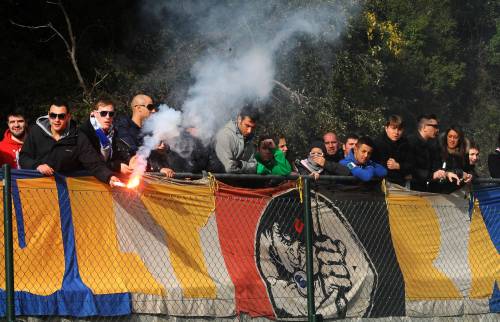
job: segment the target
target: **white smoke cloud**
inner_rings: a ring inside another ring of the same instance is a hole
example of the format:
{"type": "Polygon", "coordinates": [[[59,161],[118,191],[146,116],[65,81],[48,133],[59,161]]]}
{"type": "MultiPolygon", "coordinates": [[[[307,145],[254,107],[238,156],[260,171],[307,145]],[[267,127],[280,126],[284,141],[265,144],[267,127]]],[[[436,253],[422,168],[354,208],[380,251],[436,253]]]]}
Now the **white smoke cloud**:
{"type": "Polygon", "coordinates": [[[163,139],[178,147],[177,138],[182,128],[195,127],[204,143],[208,143],[220,127],[230,119],[234,118],[245,102],[266,101],[273,90],[276,71],[276,56],[294,48],[296,36],[307,36],[317,39],[332,41],[337,39],[346,23],[346,8],[323,1],[311,2],[304,6],[299,7],[286,1],[253,0],[240,2],[207,0],[161,1],[146,1],[146,10],[153,14],[165,10],[183,16],[196,28],[198,33],[208,44],[206,52],[193,66],[191,72],[195,83],[188,89],[188,96],[182,107],[182,114],[166,106],[160,107],[160,112],[153,115],[145,124],[144,131],[154,133],[145,139],[144,145],[139,151],[140,156],[147,157],[152,149],[163,139]]]}
{"type": "Polygon", "coordinates": [[[297,8],[284,1],[245,1],[238,5],[216,2],[217,4],[207,10],[198,20],[203,32],[214,45],[202,59],[196,63],[192,70],[195,82],[188,92],[188,97],[183,106],[183,124],[196,127],[203,135],[202,140],[208,141],[225,122],[234,117],[245,102],[259,101],[264,102],[268,99],[273,89],[276,70],[276,53],[284,54],[284,49],[292,50],[295,36],[307,35],[317,38],[322,37],[332,41],[340,34],[339,25],[345,25],[345,16],[334,6],[322,5],[297,8]]]}
{"type": "Polygon", "coordinates": [[[149,156],[150,151],[156,148],[161,141],[168,142],[173,140],[179,136],[182,116],[181,112],[173,109],[164,103],[159,106],[159,111],[147,119],[143,126],[142,131],[147,134],[144,138],[143,142],[143,146],[140,147],[138,153],[142,156],[146,158],[149,156]]]}
{"type": "Polygon", "coordinates": [[[137,152],[138,157],[136,160],[133,176],[138,175],[142,175],[146,170],[147,164],[146,160],[150,155],[151,151],[157,148],[161,142],[175,142],[179,136],[181,128],[182,113],[169,107],[166,103],[159,106],[159,111],[154,114],[146,120],[142,128],[142,132],[146,134],[143,140],[143,144],[137,152]]]}
{"type": "Polygon", "coordinates": [[[254,47],[242,55],[237,57],[228,58],[211,55],[206,57],[194,66],[193,72],[196,76],[196,82],[189,90],[189,96],[183,107],[183,125],[196,127],[199,132],[203,134],[203,138],[208,139],[214,135],[217,129],[231,117],[245,102],[267,99],[273,87],[274,67],[271,54],[264,48],[254,47]]]}

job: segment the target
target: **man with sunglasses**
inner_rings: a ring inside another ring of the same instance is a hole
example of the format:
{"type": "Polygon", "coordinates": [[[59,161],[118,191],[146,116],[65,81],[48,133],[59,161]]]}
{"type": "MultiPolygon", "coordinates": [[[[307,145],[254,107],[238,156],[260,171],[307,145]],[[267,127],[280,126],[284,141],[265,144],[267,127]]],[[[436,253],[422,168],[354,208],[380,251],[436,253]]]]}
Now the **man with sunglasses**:
{"type": "Polygon", "coordinates": [[[101,158],[113,172],[119,172],[126,175],[130,174],[131,170],[127,164],[128,149],[121,148],[124,146],[118,144],[117,136],[117,132],[114,128],[113,120],[115,115],[114,104],[112,100],[108,97],[100,97],[94,105],[94,109],[91,113],[89,119],[80,126],[80,130],[85,134],[96,151],[97,151],[101,158]]]}
{"type": "Polygon", "coordinates": [[[433,191],[433,181],[459,179],[453,172],[446,172],[440,163],[441,159],[437,137],[439,133],[439,126],[437,117],[433,114],[421,115],[418,119],[417,134],[409,138],[410,155],[414,156],[414,165],[411,169],[411,179],[410,186],[412,190],[423,191],[433,191]]]}
{"type": "Polygon", "coordinates": [[[143,94],[134,95],[130,105],[132,112],[132,117],[121,117],[116,120],[116,124],[118,139],[128,147],[128,162],[132,156],[134,156],[139,148],[142,144],[142,137],[141,130],[144,123],[151,115],[157,111],[157,107],[153,103],[152,98],[143,94]]]}
{"type": "Polygon", "coordinates": [[[76,122],[72,121],[69,111],[68,104],[59,100],[54,100],[50,107],[48,115],[37,118],[36,124],[31,127],[20,153],[20,164],[22,169],[34,169],[46,176],[52,176],[55,172],[66,173],[71,173],[80,170],[86,169],[99,180],[113,186],[120,181],[106,166],[83,133],[77,129],[76,122]]]}

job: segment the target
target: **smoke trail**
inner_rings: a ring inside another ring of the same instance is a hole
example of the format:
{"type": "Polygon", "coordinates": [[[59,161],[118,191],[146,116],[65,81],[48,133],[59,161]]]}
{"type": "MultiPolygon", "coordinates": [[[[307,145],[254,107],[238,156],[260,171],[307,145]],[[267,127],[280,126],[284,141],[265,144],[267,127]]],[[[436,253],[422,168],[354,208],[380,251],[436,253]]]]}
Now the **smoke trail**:
{"type": "Polygon", "coordinates": [[[172,15],[182,17],[181,21],[187,21],[190,25],[178,26],[183,33],[190,27],[194,27],[198,36],[202,38],[207,47],[205,52],[190,70],[195,82],[189,89],[187,98],[182,107],[182,114],[167,107],[152,116],[145,126],[144,131],[154,133],[146,137],[144,145],[138,152],[145,159],[163,137],[174,148],[179,146],[178,135],[182,128],[195,127],[204,143],[208,143],[221,126],[235,116],[244,103],[257,101],[264,102],[269,98],[273,89],[276,72],[276,60],[278,53],[282,55],[293,49],[297,42],[294,37],[303,36],[330,41],[335,41],[346,26],[346,13],[352,9],[322,1],[309,2],[301,7],[287,1],[276,1],[256,0],[239,2],[218,0],[152,1],[146,1],[145,10],[150,14],[167,11],[172,15]]]}
{"type": "Polygon", "coordinates": [[[154,114],[146,120],[141,131],[146,134],[143,139],[143,144],[137,152],[137,162],[132,176],[141,176],[146,170],[147,164],[146,160],[150,155],[151,151],[157,148],[160,143],[163,142],[172,144],[179,137],[181,121],[181,112],[173,109],[164,103],[159,106],[159,111],[154,114]]]}
{"type": "Polygon", "coordinates": [[[337,38],[340,33],[340,26],[345,25],[345,18],[342,12],[337,12],[337,7],[321,5],[298,8],[289,4],[285,1],[258,1],[244,2],[238,5],[232,5],[215,1],[212,7],[207,8],[208,14],[197,17],[198,25],[203,29],[208,41],[214,44],[203,58],[196,63],[192,70],[195,82],[188,92],[188,97],[183,106],[183,125],[195,126],[203,135],[202,139],[207,142],[228,119],[234,117],[245,102],[259,101],[264,102],[268,99],[273,89],[276,72],[276,53],[284,54],[293,48],[293,37],[300,36],[322,37],[331,41],[337,38]]]}

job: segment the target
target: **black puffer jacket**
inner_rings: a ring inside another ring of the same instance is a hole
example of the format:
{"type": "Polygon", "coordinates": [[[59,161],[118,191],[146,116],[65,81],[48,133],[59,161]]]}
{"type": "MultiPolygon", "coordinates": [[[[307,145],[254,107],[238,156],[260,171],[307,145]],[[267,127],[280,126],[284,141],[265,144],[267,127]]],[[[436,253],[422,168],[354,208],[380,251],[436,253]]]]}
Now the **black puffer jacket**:
{"type": "Polygon", "coordinates": [[[53,168],[55,172],[65,173],[69,173],[81,170],[87,170],[98,179],[103,182],[108,183],[113,171],[108,169],[90,143],[87,137],[77,129],[75,121],[71,121],[68,127],[59,141],[54,140],[50,131],[50,125],[47,115],[37,119],[36,124],[32,126],[25,141],[20,153],[20,164],[22,169],[35,169],[42,164],[46,164],[53,168]]]}
{"type": "Polygon", "coordinates": [[[388,169],[388,173],[387,177],[388,181],[401,185],[405,185],[405,177],[411,173],[414,163],[414,159],[408,141],[404,136],[395,142],[389,139],[385,132],[375,140],[375,148],[371,159],[376,162],[387,168],[387,161],[392,158],[401,165],[399,170],[392,170],[388,169]]]}

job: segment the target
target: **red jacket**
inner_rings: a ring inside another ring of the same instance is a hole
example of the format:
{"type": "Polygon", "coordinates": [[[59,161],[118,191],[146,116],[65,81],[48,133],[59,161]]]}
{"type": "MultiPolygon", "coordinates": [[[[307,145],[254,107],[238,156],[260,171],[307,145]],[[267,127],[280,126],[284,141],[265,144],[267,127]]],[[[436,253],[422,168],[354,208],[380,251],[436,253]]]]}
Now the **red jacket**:
{"type": "Polygon", "coordinates": [[[4,137],[2,141],[0,141],[0,165],[7,163],[14,169],[18,169],[20,168],[18,164],[19,157],[19,153],[21,149],[23,144],[13,140],[11,132],[7,129],[4,134],[4,137]]]}

